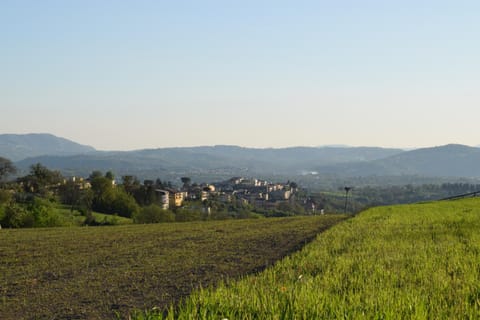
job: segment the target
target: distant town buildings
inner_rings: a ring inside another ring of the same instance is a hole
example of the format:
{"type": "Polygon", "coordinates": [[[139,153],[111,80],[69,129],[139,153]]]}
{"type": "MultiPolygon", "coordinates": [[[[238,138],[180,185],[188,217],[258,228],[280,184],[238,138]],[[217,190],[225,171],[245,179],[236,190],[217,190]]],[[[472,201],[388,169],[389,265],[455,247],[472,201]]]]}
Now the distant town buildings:
{"type": "MultiPolygon", "coordinates": [[[[283,204],[290,204],[296,201],[301,204],[307,213],[315,213],[317,208],[315,203],[309,199],[297,199],[296,195],[298,191],[297,185],[291,182],[281,183],[274,183],[264,180],[240,177],[233,177],[225,181],[215,183],[193,184],[186,183],[179,189],[171,187],[159,186],[152,180],[144,180],[143,186],[153,188],[154,192],[155,203],[165,209],[179,208],[191,202],[198,201],[205,203],[208,201],[215,201],[226,204],[232,203],[235,201],[243,205],[250,205],[254,207],[268,210],[277,208],[283,204]]],[[[76,177],[70,177],[68,181],[75,183],[79,189],[86,189],[91,187],[90,180],[76,177]]],[[[114,188],[117,184],[113,182],[114,188]]]]}

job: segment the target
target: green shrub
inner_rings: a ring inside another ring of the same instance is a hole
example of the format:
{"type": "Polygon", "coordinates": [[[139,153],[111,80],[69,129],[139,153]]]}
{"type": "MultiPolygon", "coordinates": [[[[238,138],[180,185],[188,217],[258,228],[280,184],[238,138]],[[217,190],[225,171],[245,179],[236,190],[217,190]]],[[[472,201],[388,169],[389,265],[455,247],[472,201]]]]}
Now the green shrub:
{"type": "Polygon", "coordinates": [[[176,210],[175,215],[175,221],[180,222],[197,221],[202,220],[203,216],[201,212],[195,210],[183,209],[181,208],[176,210]]]}
{"type": "Polygon", "coordinates": [[[34,227],[54,227],[63,225],[62,218],[58,213],[51,202],[49,200],[40,198],[35,198],[32,204],[28,205],[28,211],[33,218],[34,222],[34,227]]]}
{"type": "Polygon", "coordinates": [[[65,224],[64,218],[54,206],[52,202],[46,199],[35,197],[32,201],[26,204],[20,204],[15,202],[11,202],[3,207],[2,212],[0,215],[0,223],[3,227],[16,228],[43,227],[49,227],[64,226],[65,224]]]}
{"type": "Polygon", "coordinates": [[[5,206],[3,217],[4,218],[0,221],[1,227],[16,228],[29,227],[33,227],[35,221],[33,216],[23,207],[14,203],[11,203],[5,206]]]}
{"type": "Polygon", "coordinates": [[[154,223],[167,222],[171,222],[175,221],[175,215],[169,210],[162,209],[160,206],[153,204],[152,205],[142,208],[138,213],[134,215],[134,223],[154,223]]]}

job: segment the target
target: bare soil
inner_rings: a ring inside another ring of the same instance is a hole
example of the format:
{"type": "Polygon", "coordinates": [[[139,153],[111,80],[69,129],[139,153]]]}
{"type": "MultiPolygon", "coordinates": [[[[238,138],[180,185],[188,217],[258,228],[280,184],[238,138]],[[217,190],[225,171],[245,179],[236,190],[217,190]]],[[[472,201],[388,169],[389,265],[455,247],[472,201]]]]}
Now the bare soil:
{"type": "Polygon", "coordinates": [[[244,275],[260,271],[285,256],[300,248],[322,231],[345,218],[345,216],[333,216],[283,218],[247,220],[104,227],[62,228],[18,230],[0,230],[0,319],[89,319],[124,318],[135,310],[148,310],[154,307],[163,309],[187,296],[194,288],[211,286],[224,279],[235,279],[244,275]]]}

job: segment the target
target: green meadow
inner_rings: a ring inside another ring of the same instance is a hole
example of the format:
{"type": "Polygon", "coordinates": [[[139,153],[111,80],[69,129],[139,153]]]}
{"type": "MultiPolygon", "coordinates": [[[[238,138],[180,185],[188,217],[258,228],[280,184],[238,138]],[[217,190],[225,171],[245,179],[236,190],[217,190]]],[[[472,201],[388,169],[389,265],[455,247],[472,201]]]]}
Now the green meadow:
{"type": "Polygon", "coordinates": [[[454,201],[373,208],[339,224],[321,234],[302,250],[283,259],[260,274],[247,276],[238,281],[225,281],[216,287],[197,290],[179,305],[170,307],[169,311],[155,311],[137,314],[138,319],[353,319],[480,319],[480,198],[454,201]]]}

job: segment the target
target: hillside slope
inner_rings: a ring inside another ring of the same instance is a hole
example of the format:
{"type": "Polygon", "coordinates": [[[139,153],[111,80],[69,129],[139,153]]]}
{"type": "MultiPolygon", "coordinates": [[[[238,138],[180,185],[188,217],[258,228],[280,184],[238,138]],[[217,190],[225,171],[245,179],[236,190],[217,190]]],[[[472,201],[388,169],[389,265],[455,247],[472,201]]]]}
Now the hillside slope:
{"type": "MultiPolygon", "coordinates": [[[[283,260],[261,274],[253,276],[212,289],[197,291],[180,308],[171,310],[166,319],[198,318],[207,319],[427,319],[480,319],[480,313],[480,234],[480,198],[459,201],[374,208],[336,226],[322,234],[300,252],[283,260]]],[[[156,319],[165,319],[160,313],[156,319]]]]}

